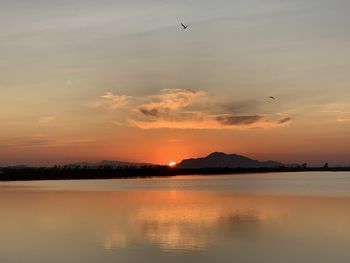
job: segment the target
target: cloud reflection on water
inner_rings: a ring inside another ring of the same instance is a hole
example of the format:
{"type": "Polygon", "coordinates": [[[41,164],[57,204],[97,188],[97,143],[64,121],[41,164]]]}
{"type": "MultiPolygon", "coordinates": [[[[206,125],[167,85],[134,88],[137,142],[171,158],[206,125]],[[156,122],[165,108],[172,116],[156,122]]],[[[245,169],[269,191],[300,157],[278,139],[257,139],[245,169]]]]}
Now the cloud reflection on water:
{"type": "Polygon", "coordinates": [[[0,208],[2,212],[0,220],[0,258],[14,257],[8,253],[14,246],[23,255],[36,260],[42,256],[46,258],[54,257],[58,246],[63,262],[66,254],[72,253],[77,257],[91,258],[91,263],[96,255],[110,257],[102,262],[114,262],[124,255],[134,259],[142,257],[143,253],[182,255],[186,253],[208,255],[224,250],[223,256],[238,259],[242,256],[247,256],[247,251],[255,251],[253,255],[271,259],[288,254],[292,245],[311,258],[317,258],[320,254],[312,254],[312,250],[323,251],[328,247],[340,255],[350,240],[350,205],[349,198],[331,197],[308,197],[243,195],[188,191],[66,191],[24,190],[22,187],[21,191],[7,190],[1,192],[0,208]],[[305,250],[308,245],[311,250],[305,250]]]}

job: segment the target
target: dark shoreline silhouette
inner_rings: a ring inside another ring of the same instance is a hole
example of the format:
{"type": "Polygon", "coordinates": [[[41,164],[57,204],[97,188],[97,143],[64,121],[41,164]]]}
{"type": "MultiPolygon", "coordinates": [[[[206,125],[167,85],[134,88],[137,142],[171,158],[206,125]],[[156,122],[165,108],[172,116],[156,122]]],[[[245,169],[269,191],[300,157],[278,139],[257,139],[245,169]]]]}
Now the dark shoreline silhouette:
{"type": "Polygon", "coordinates": [[[327,171],[335,172],[344,171],[350,171],[350,167],[302,167],[304,166],[296,167],[254,168],[211,168],[189,169],[172,168],[167,166],[147,166],[135,167],[131,166],[127,167],[111,167],[105,166],[90,168],[92,167],[64,167],[8,167],[0,168],[0,181],[23,181],[46,180],[76,180],[99,179],[115,179],[138,178],[165,177],[181,175],[212,175],[235,174],[258,173],[289,172],[304,172],[327,171]]]}

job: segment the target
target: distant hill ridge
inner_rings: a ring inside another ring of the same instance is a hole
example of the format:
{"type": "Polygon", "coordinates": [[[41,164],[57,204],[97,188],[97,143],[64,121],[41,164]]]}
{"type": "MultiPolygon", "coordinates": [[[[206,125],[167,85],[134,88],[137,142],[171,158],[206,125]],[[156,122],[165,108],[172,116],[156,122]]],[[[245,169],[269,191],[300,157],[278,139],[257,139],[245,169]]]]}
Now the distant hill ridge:
{"type": "Polygon", "coordinates": [[[232,168],[257,168],[276,167],[285,166],[285,164],[279,162],[273,161],[260,161],[249,158],[241,155],[233,154],[228,154],[221,152],[214,152],[205,157],[199,158],[194,158],[186,159],[180,162],[177,166],[177,168],[190,169],[215,168],[225,168],[223,167],[232,168]]]}
{"type": "MultiPolygon", "coordinates": [[[[214,152],[205,157],[185,159],[180,162],[175,168],[190,169],[217,168],[269,168],[285,166],[290,166],[279,162],[270,160],[268,161],[260,161],[252,159],[242,155],[234,154],[228,154],[221,152],[214,152]]],[[[95,163],[85,162],[79,162],[66,165],[73,168],[76,167],[84,167],[95,168],[100,166],[119,167],[130,167],[153,166],[158,166],[155,164],[147,163],[127,162],[123,161],[108,160],[104,160],[95,163]]]]}

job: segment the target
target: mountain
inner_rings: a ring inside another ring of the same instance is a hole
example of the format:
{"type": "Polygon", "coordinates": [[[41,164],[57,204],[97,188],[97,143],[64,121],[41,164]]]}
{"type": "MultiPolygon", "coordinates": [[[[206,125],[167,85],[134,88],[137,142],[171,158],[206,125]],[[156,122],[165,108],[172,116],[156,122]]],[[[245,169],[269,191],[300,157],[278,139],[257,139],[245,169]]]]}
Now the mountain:
{"type": "Polygon", "coordinates": [[[284,166],[284,164],[279,162],[271,161],[263,161],[263,162],[246,157],[241,155],[233,154],[227,154],[220,152],[214,152],[207,156],[208,157],[186,159],[180,162],[177,166],[177,168],[195,169],[198,168],[225,168],[223,167],[232,168],[254,168],[273,167],[277,167],[284,166]]]}
{"type": "Polygon", "coordinates": [[[154,164],[146,163],[137,163],[120,161],[108,160],[103,160],[101,161],[96,163],[82,162],[67,164],[68,167],[84,167],[95,168],[100,166],[119,167],[127,167],[132,166],[132,167],[151,166],[155,166],[154,164]]]}

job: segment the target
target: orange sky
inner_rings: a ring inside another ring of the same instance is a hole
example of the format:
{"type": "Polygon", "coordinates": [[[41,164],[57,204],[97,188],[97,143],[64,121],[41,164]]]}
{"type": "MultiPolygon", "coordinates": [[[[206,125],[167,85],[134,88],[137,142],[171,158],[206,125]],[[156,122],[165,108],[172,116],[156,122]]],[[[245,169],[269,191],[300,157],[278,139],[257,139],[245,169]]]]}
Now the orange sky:
{"type": "Polygon", "coordinates": [[[285,0],[219,1],[192,1],[190,6],[185,0],[160,3],[150,0],[141,3],[134,1],[73,1],[74,5],[63,2],[28,0],[24,4],[30,4],[30,10],[21,7],[21,2],[0,2],[0,15],[3,21],[0,26],[1,50],[0,69],[0,165],[20,164],[49,165],[83,161],[97,161],[105,159],[148,162],[165,164],[189,157],[204,156],[214,151],[243,154],[262,160],[273,159],[279,161],[318,164],[350,165],[350,147],[349,67],[350,49],[348,3],[340,0],[334,2],[303,0],[296,3],[285,0]],[[186,30],[181,29],[180,22],[192,25],[186,30]]]}

